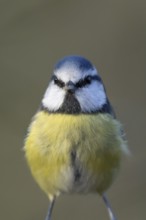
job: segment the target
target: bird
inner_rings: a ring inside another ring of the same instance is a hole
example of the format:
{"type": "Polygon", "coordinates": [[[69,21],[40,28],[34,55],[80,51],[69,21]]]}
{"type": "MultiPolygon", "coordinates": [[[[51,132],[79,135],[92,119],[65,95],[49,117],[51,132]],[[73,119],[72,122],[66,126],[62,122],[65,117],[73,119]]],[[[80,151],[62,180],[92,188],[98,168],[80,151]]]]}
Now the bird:
{"type": "Polygon", "coordinates": [[[87,59],[79,55],[70,55],[60,59],[54,67],[47,87],[38,110],[33,117],[28,129],[24,145],[25,157],[32,174],[34,178],[40,187],[46,194],[50,202],[46,220],[51,220],[52,212],[56,198],[62,194],[81,194],[95,193],[101,196],[107,208],[108,213],[111,220],[117,220],[106,194],[107,189],[111,186],[120,169],[122,159],[122,155],[128,152],[127,142],[124,137],[123,126],[116,117],[115,113],[107,95],[104,84],[95,66],[87,59]]]}

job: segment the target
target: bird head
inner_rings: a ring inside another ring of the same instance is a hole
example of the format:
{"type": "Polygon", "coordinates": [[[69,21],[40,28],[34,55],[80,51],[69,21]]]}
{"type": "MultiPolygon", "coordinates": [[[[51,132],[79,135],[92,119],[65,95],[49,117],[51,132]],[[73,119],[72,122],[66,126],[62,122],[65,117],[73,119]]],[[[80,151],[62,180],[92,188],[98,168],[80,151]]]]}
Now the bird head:
{"type": "Polygon", "coordinates": [[[58,62],[55,67],[50,81],[47,89],[44,95],[42,102],[42,107],[48,110],[48,112],[72,113],[90,113],[97,112],[104,108],[109,104],[108,101],[102,80],[97,71],[90,61],[80,56],[67,56],[58,62]]]}

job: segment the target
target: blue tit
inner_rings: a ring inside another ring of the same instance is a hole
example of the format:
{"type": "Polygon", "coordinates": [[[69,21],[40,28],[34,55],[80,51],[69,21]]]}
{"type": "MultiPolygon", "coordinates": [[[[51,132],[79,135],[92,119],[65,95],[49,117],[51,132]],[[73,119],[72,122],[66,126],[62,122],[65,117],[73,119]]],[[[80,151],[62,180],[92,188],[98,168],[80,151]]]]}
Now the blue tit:
{"type": "Polygon", "coordinates": [[[55,67],[47,89],[43,97],[40,108],[33,118],[28,130],[24,148],[26,158],[32,174],[36,181],[49,198],[50,204],[46,220],[50,220],[53,207],[55,200],[60,194],[69,193],[69,194],[76,193],[84,194],[91,193],[98,193],[103,199],[108,210],[110,218],[112,220],[116,219],[104,192],[110,187],[119,171],[122,155],[127,152],[127,147],[126,142],[123,137],[122,127],[120,123],[116,118],[113,110],[106,93],[102,80],[95,67],[92,63],[83,57],[79,56],[67,56],[58,62],[55,67]]]}

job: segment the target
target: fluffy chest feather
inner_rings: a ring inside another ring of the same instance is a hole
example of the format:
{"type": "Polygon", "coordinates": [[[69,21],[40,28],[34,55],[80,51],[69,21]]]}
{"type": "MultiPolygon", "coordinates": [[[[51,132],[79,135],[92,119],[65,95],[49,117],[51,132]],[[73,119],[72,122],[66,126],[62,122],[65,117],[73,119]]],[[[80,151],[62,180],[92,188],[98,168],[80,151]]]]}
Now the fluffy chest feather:
{"type": "Polygon", "coordinates": [[[83,192],[96,191],[101,192],[107,188],[112,181],[113,177],[118,170],[122,151],[124,151],[125,145],[120,133],[120,123],[107,114],[95,114],[91,115],[89,114],[76,115],[54,114],[50,114],[43,112],[39,112],[35,117],[30,127],[27,139],[25,145],[26,156],[32,172],[37,181],[47,194],[54,194],[59,191],[66,192],[83,192]]]}

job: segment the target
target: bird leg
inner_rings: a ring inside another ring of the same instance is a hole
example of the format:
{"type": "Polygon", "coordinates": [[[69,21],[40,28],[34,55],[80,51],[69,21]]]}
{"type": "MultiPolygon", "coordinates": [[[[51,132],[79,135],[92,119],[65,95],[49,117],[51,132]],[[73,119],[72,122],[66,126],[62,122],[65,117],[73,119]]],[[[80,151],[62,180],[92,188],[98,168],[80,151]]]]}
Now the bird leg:
{"type": "Polygon", "coordinates": [[[55,200],[55,199],[54,197],[50,204],[48,210],[47,216],[46,216],[45,220],[51,220],[52,211],[54,206],[55,200]]]}
{"type": "Polygon", "coordinates": [[[108,211],[108,212],[110,219],[111,220],[117,220],[113,212],[109,201],[108,200],[106,195],[104,194],[103,193],[102,197],[108,211]]]}

